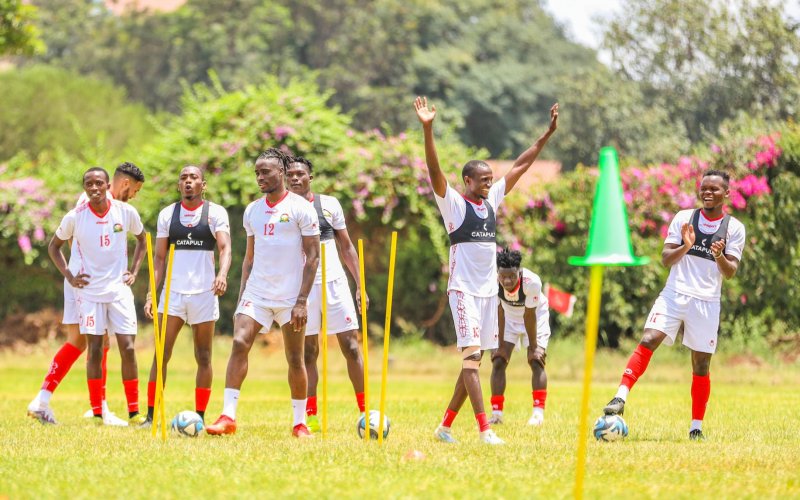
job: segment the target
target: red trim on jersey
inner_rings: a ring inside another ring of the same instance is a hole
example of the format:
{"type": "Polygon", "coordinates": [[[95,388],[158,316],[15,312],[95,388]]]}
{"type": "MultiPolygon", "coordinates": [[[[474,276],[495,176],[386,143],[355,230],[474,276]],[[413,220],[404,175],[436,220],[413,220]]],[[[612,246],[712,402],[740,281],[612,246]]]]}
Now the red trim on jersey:
{"type": "Polygon", "coordinates": [[[269,208],[273,208],[279,204],[281,202],[288,196],[289,192],[290,191],[286,190],[283,196],[277,201],[273,204],[270,203],[266,196],[265,197],[265,202],[269,208]]]}
{"type": "Polygon", "coordinates": [[[478,206],[482,206],[483,202],[483,199],[479,199],[477,202],[472,200],[463,194],[460,195],[467,201],[473,204],[478,206]]]}
{"type": "Polygon", "coordinates": [[[97,214],[99,213],[95,212],[88,200],[86,204],[92,213],[99,218],[104,218],[109,212],[112,204],[106,199],[107,208],[106,209],[102,214],[97,214]]]}
{"type": "Polygon", "coordinates": [[[315,201],[315,196],[312,192],[311,194],[311,198],[310,199],[306,198],[308,201],[313,203],[314,199],[315,201]]]}
{"type": "Polygon", "coordinates": [[[510,291],[506,291],[507,293],[512,295],[517,293],[519,290],[522,284],[522,280],[520,279],[518,282],[517,286],[512,290],[510,291]]]}
{"type": "Polygon", "coordinates": [[[181,206],[187,211],[192,212],[197,210],[197,209],[202,207],[205,201],[203,200],[197,207],[193,208],[191,208],[185,205],[185,204],[182,199],[181,202],[181,206]]]}
{"type": "Polygon", "coordinates": [[[706,220],[710,222],[714,222],[719,220],[723,218],[724,217],[724,213],[722,213],[719,217],[715,218],[709,218],[706,214],[704,209],[700,211],[702,212],[701,213],[706,220]]]}

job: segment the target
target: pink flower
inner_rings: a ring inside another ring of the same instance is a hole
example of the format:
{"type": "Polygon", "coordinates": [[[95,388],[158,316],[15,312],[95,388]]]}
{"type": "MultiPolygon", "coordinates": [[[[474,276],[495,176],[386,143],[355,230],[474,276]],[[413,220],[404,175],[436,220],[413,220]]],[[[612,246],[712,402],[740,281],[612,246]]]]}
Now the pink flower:
{"type": "Polygon", "coordinates": [[[364,158],[370,159],[374,158],[373,157],[372,153],[368,150],[362,147],[357,149],[358,154],[364,158]]]}
{"type": "Polygon", "coordinates": [[[407,139],[407,134],[405,132],[401,132],[397,137],[402,141],[407,139]]]}
{"type": "Polygon", "coordinates": [[[522,248],[522,246],[519,241],[520,240],[514,239],[510,247],[512,251],[520,251],[522,248]]]}
{"type": "Polygon", "coordinates": [[[738,190],[730,190],[730,196],[731,204],[735,209],[739,210],[743,210],[747,204],[745,199],[742,195],[738,190]]]}
{"type": "Polygon", "coordinates": [[[18,237],[18,244],[20,248],[25,254],[29,253],[32,249],[31,241],[27,234],[23,234],[18,237]]]}
{"type": "Polygon", "coordinates": [[[624,200],[627,205],[630,205],[633,201],[633,194],[629,191],[625,191],[623,195],[624,200]]]}
{"type": "Polygon", "coordinates": [[[355,133],[352,129],[348,129],[346,133],[347,137],[352,137],[356,134],[355,133]]]}
{"type": "Polygon", "coordinates": [[[38,242],[42,242],[45,238],[45,234],[44,230],[40,227],[36,227],[34,231],[34,240],[38,242]]]}
{"type": "Polygon", "coordinates": [[[668,233],[668,226],[666,225],[662,225],[659,230],[660,235],[662,239],[665,239],[667,237],[668,233]]]}
{"type": "Polygon", "coordinates": [[[554,226],[554,230],[557,234],[562,235],[566,233],[567,225],[562,221],[559,220],[555,222],[554,226]]]}
{"type": "Polygon", "coordinates": [[[681,209],[687,209],[693,207],[695,203],[695,197],[686,193],[679,193],[676,200],[678,205],[681,209]]]}
{"type": "Polygon", "coordinates": [[[286,137],[291,135],[295,133],[295,129],[290,126],[281,125],[274,128],[273,132],[275,136],[276,140],[282,140],[286,137]]]}
{"type": "Polygon", "coordinates": [[[746,305],[747,301],[747,295],[743,294],[740,297],[740,301],[742,305],[746,305]]]}
{"type": "Polygon", "coordinates": [[[716,144],[712,144],[710,147],[711,151],[715,154],[719,154],[721,152],[721,148],[717,145],[716,144]]]}

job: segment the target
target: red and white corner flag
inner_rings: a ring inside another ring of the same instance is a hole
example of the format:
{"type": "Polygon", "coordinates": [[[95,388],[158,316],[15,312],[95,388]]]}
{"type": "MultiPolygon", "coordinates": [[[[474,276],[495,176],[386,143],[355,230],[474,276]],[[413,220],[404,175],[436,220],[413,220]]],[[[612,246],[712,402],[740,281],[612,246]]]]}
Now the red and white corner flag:
{"type": "Polygon", "coordinates": [[[572,317],[575,301],[576,303],[576,296],[564,291],[559,290],[549,285],[549,283],[544,285],[544,292],[548,300],[550,309],[554,310],[568,317],[572,317]]]}

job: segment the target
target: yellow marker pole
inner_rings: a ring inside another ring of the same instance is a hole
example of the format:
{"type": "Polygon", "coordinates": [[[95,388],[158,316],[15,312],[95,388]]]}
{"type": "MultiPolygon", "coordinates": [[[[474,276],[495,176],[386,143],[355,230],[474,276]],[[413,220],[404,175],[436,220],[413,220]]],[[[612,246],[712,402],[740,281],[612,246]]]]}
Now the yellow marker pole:
{"type": "MultiPolygon", "coordinates": [[[[150,291],[153,315],[154,337],[154,342],[156,354],[157,355],[159,341],[158,338],[160,333],[157,301],[157,291],[155,279],[153,251],[151,234],[148,232],[146,235],[147,255],[150,281],[150,291]]],[[[152,437],[156,437],[157,431],[157,427],[154,422],[151,428],[152,437]]]]}
{"type": "MultiPolygon", "coordinates": [[[[365,281],[365,265],[363,244],[363,240],[359,238],[358,243],[360,282],[361,308],[362,339],[363,345],[363,367],[364,389],[365,421],[365,428],[368,428],[369,412],[369,348],[367,324],[366,290],[365,281]]],[[[369,432],[365,430],[364,437],[364,441],[368,444],[370,439],[369,432]]]]}
{"type": "Polygon", "coordinates": [[[590,393],[590,387],[598,334],[603,274],[603,266],[599,265],[591,266],[589,297],[586,322],[585,341],[585,368],[583,380],[583,391],[578,434],[578,443],[575,490],[574,495],[576,499],[581,499],[583,495],[583,484],[586,464],[588,416],[590,393]]]}
{"type": "MultiPolygon", "coordinates": [[[[166,420],[164,405],[164,382],[162,372],[168,311],[172,273],[172,268],[174,259],[175,245],[171,244],[169,249],[169,253],[165,278],[165,299],[163,307],[163,314],[161,322],[161,333],[159,337],[159,344],[157,349],[156,362],[157,375],[156,386],[156,408],[160,416],[159,423],[162,434],[162,440],[166,441],[167,437],[166,420]]],[[[157,421],[156,417],[154,414],[154,425],[157,421]]]]}
{"type": "Polygon", "coordinates": [[[387,302],[384,333],[383,365],[382,369],[379,419],[378,436],[379,444],[383,444],[383,434],[387,380],[391,317],[395,268],[397,237],[397,232],[393,230],[391,240],[390,260],[387,293],[387,302]]]}
{"type": "Polygon", "coordinates": [[[322,353],[322,420],[321,424],[322,438],[326,438],[327,434],[327,424],[328,416],[327,401],[328,357],[327,326],[327,295],[326,250],[324,242],[321,246],[321,278],[322,282],[321,289],[321,325],[319,334],[321,337],[320,341],[322,353]]]}

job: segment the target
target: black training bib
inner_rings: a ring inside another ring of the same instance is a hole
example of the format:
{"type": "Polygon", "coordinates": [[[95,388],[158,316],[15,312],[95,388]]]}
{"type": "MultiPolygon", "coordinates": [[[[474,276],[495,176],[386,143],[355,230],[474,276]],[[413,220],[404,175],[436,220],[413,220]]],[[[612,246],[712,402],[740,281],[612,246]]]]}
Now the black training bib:
{"type": "Polygon", "coordinates": [[[319,219],[320,241],[324,241],[329,240],[334,238],[334,229],[324,216],[324,214],[321,205],[321,196],[314,194],[313,205],[317,214],[319,219]]]}
{"type": "Polygon", "coordinates": [[[506,298],[505,290],[502,285],[498,283],[499,287],[499,291],[498,293],[500,300],[504,302],[510,306],[520,307],[524,307],[526,298],[524,291],[523,282],[523,274],[521,270],[519,273],[519,285],[518,296],[517,300],[510,300],[506,298]]]}
{"type": "Polygon", "coordinates": [[[465,218],[461,226],[451,233],[449,233],[449,237],[451,245],[469,242],[496,242],[496,220],[494,211],[491,205],[485,200],[488,212],[487,219],[480,219],[474,209],[471,203],[465,200],[466,206],[465,218]]]}
{"type": "Polygon", "coordinates": [[[189,250],[214,251],[216,244],[216,240],[214,235],[211,231],[208,221],[209,207],[210,203],[206,200],[203,205],[199,224],[194,227],[187,227],[180,223],[180,216],[181,202],[175,203],[169,230],[168,243],[175,244],[175,250],[189,250]]]}
{"type": "MultiPolygon", "coordinates": [[[[730,216],[726,214],[723,218],[717,231],[712,235],[701,232],[699,227],[700,209],[696,209],[692,216],[691,223],[694,229],[695,235],[695,242],[687,253],[693,256],[713,261],[715,260],[710,246],[715,242],[727,238],[727,232],[730,216]]],[[[680,244],[684,244],[683,239],[680,244]]]]}

